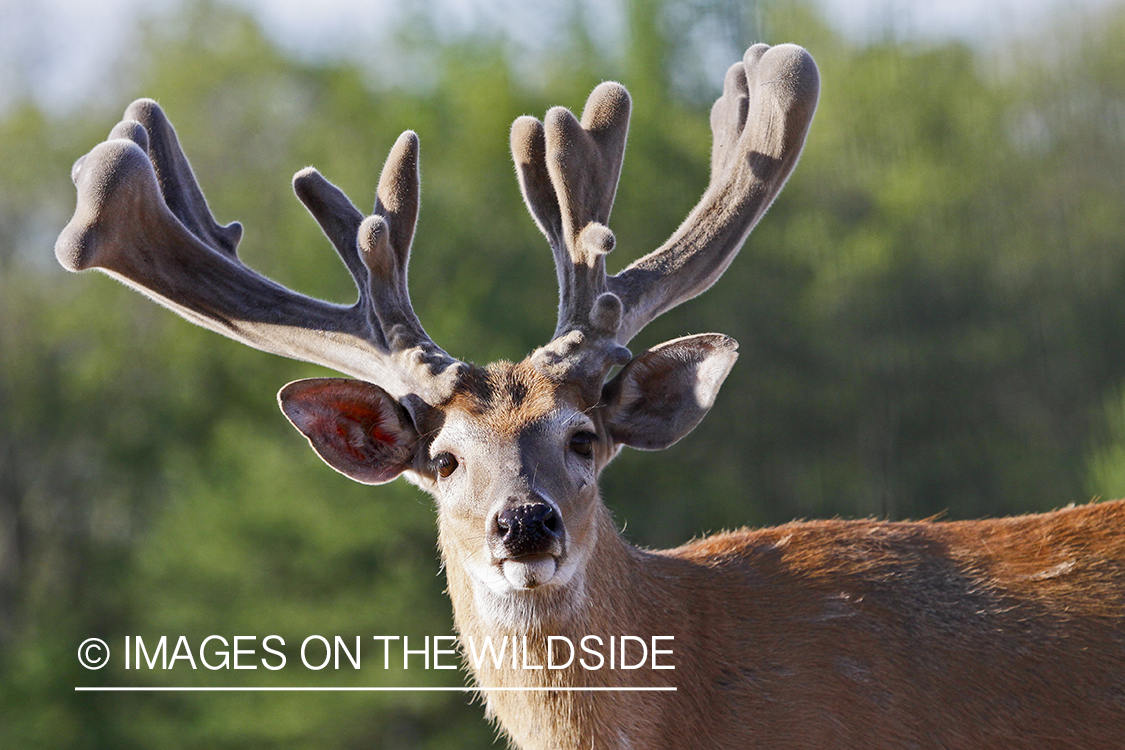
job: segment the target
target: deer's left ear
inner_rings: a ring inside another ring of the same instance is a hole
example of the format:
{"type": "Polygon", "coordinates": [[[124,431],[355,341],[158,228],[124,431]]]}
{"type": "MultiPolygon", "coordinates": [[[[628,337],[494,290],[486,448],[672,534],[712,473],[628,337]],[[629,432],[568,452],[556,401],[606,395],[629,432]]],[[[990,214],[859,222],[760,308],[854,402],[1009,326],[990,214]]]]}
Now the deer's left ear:
{"type": "Polygon", "coordinates": [[[603,389],[604,419],[613,440],[618,443],[645,450],[659,450],[670,446],[695,428],[712,406],[722,384],[737,358],[737,341],[720,334],[700,334],[663,343],[634,358],[603,389]]]}
{"type": "Polygon", "coordinates": [[[277,394],[281,409],[292,423],[308,440],[319,456],[333,468],[354,480],[366,484],[381,484],[392,480],[411,467],[418,436],[412,421],[403,406],[382,388],[360,380],[340,378],[317,378],[295,381],[286,386],[277,394]]]}

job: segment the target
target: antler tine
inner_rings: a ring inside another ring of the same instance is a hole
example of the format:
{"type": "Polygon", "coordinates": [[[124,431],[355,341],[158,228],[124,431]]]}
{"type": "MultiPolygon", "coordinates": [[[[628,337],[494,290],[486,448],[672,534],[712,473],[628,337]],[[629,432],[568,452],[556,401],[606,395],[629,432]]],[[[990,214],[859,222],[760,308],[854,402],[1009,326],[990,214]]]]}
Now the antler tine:
{"type": "Polygon", "coordinates": [[[236,223],[223,227],[215,222],[170,122],[152,100],[137,100],[126,112],[126,120],[76,164],[72,175],[78,191],[77,211],[56,242],[56,256],[69,271],[100,268],[196,323],[263,350],[328,366],[344,373],[376,382],[398,398],[434,404],[447,398],[459,376],[459,363],[427,338],[408,303],[405,269],[418,206],[417,139],[410,133],[400,138],[384,169],[375,216],[365,219],[341,191],[310,168],[294,177],[294,189],[338,251],[360,290],[359,302],[343,307],[298,294],[247,268],[236,255],[242,227],[236,223]],[[367,236],[383,234],[369,249],[359,236],[365,227],[367,236]]]}
{"type": "Polygon", "coordinates": [[[742,60],[727,71],[723,95],[716,101],[711,114],[713,140],[710,184],[701,200],[668,242],[609,280],[609,289],[620,297],[625,309],[617,341],[626,343],[656,316],[708,289],[728,267],[749,234],[779,192],[798,161],[819,95],[819,74],[812,56],[798,45],[750,46],[742,60]]]}
{"type": "Polygon", "coordinates": [[[297,172],[294,176],[292,183],[295,194],[320,226],[344,263],[356,284],[361,299],[359,305],[364,308],[369,306],[369,292],[366,282],[368,272],[359,255],[357,244],[358,231],[364,217],[341,190],[326,179],[314,167],[308,167],[297,172]]]}
{"type": "Polygon", "coordinates": [[[589,96],[580,122],[562,106],[550,109],[543,123],[532,117],[519,117],[512,127],[511,144],[522,192],[533,216],[548,239],[554,253],[560,292],[559,317],[553,341],[532,355],[537,367],[556,377],[572,380],[601,380],[609,366],[629,361],[629,353],[615,341],[621,314],[621,301],[606,288],[605,255],[613,249],[616,240],[607,226],[623,160],[631,104],[628,93],[620,84],[610,82],[599,85],[589,96]]]}

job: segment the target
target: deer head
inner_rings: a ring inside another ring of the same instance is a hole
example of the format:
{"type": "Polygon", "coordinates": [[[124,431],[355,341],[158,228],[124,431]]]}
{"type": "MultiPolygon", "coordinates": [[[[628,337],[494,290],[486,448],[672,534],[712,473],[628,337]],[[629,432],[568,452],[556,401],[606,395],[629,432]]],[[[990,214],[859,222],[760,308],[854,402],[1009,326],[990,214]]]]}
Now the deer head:
{"type": "Polygon", "coordinates": [[[723,94],[711,111],[713,137],[710,183],[701,201],[666,244],[610,277],[604,262],[615,243],[608,224],[625,148],[631,99],[619,83],[603,83],[593,91],[579,120],[564,108],[550,109],[543,121],[521,116],[511,130],[511,144],[523,197],[554,253],[560,292],[558,323],[551,341],[517,364],[501,362],[482,367],[455,360],[428,337],[410,305],[407,269],[419,203],[418,138],[408,131],[397,140],[382,171],[372,215],[364,217],[343,194],[312,168],[295,175],[294,191],[320,225],[355,280],[360,298],[351,306],[333,305],[295,293],[248,269],[235,254],[242,227],[216,224],[171,125],[153,100],[135,101],[107,140],[74,165],[78,209],[56,244],[57,259],[71,271],[99,267],[196,323],[264,350],[330,367],[358,379],[310,379],[288,384],[278,394],[282,410],[329,465],[360,483],[379,484],[403,475],[437,498],[441,543],[451,578],[464,579],[477,596],[529,601],[582,588],[588,562],[608,535],[617,535],[597,492],[598,475],[622,447],[663,450],[691,431],[711,407],[736,358],[736,342],[720,334],[695,335],[667,342],[633,356],[625,346],[650,320],[708,288],[721,275],[781,188],[797,161],[818,98],[818,73],[812,58],[800,47],[757,45],[727,72],[723,94]]]}

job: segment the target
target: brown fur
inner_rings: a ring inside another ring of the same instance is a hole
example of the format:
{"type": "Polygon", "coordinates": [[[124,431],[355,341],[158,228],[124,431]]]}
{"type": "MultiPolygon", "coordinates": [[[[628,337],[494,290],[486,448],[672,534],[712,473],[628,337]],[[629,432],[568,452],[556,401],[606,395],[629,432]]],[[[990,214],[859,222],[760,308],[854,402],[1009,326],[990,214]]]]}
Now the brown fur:
{"type": "MultiPolygon", "coordinates": [[[[664,552],[642,552],[622,542],[603,508],[583,611],[555,618],[560,592],[536,591],[539,620],[527,624],[532,635],[673,635],[675,671],[592,671],[576,668],[555,672],[484,668],[476,676],[483,686],[578,685],[675,685],[673,693],[487,693],[490,708],[520,748],[948,748],[1012,750],[1125,747],[1125,502],[1117,501],[1016,518],[969,522],[816,521],[719,535],[664,552]]],[[[462,638],[503,633],[480,617],[458,565],[449,565],[450,592],[462,638]]]]}
{"type": "Polygon", "coordinates": [[[501,435],[514,435],[528,424],[554,409],[557,401],[568,390],[566,385],[561,386],[551,381],[525,360],[518,363],[500,361],[484,366],[473,366],[466,371],[451,398],[440,407],[443,412],[462,411],[479,420],[483,426],[501,435]]]}

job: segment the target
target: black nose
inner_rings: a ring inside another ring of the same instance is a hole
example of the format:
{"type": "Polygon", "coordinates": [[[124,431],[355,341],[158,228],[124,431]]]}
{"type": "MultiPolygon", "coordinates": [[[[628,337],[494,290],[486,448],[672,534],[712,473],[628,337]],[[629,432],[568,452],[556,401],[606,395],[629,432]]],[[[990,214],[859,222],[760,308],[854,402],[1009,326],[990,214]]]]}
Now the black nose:
{"type": "Polygon", "coordinates": [[[507,508],[498,513],[495,520],[495,531],[505,551],[513,557],[528,555],[544,554],[549,553],[562,532],[561,519],[551,506],[542,502],[534,502],[507,508]]]}

